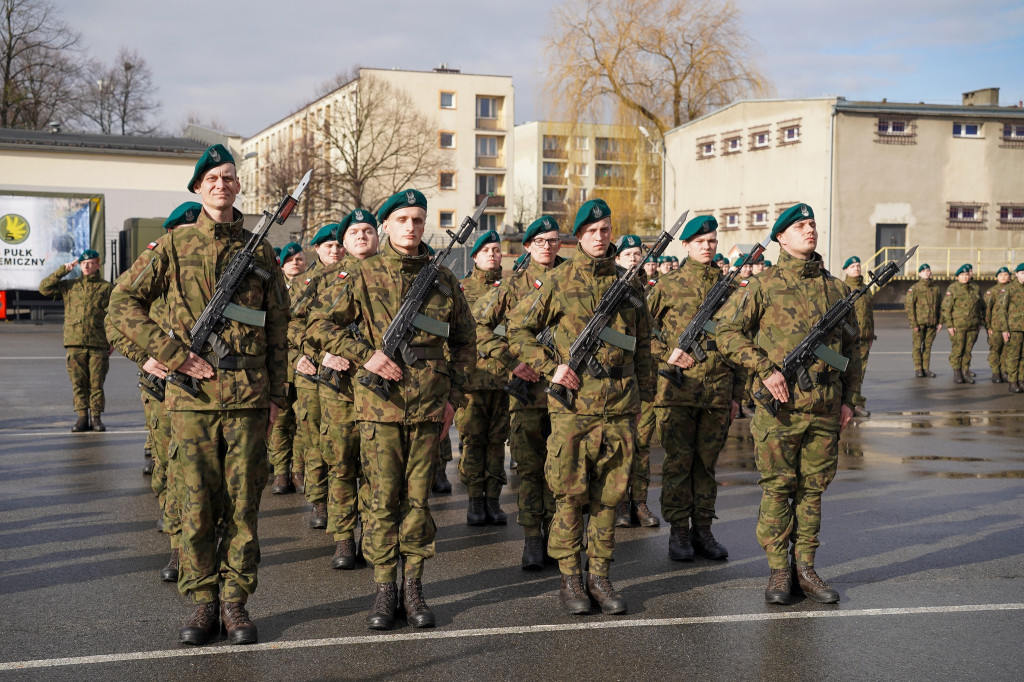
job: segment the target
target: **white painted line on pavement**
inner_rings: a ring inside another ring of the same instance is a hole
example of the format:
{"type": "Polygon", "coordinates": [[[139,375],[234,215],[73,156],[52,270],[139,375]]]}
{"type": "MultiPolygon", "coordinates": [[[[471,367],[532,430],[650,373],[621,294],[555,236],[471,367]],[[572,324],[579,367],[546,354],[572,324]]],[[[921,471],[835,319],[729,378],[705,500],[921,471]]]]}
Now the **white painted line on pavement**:
{"type": "Polygon", "coordinates": [[[75,657],[19,661],[0,663],[0,671],[45,668],[217,655],[365,644],[386,644],[405,641],[418,641],[529,634],[551,632],[615,629],[627,628],[742,623],[787,620],[941,614],[1024,610],[1024,603],[918,607],[739,614],[718,616],[615,620],[590,622],[450,630],[433,630],[411,633],[386,634],[273,642],[243,646],[228,645],[75,657]]]}
{"type": "MultiPolygon", "coordinates": [[[[0,356],[0,360],[66,360],[66,356],[0,356]]],[[[117,360],[127,360],[122,356],[111,356],[110,359],[117,360]]]]}
{"type": "MultiPolygon", "coordinates": [[[[93,432],[72,433],[69,431],[41,431],[29,429],[0,429],[0,435],[7,436],[47,436],[66,435],[70,437],[79,438],[93,436],[99,436],[101,433],[93,432]]],[[[148,433],[147,429],[109,429],[105,432],[101,432],[104,436],[124,434],[139,434],[148,433]]]]}

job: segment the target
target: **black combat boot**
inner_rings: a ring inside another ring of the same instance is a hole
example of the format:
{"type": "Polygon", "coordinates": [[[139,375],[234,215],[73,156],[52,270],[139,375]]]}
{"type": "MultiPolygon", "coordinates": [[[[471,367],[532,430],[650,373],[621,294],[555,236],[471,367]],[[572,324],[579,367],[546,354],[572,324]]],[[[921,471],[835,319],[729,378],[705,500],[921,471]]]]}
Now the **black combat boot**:
{"type": "Polygon", "coordinates": [[[919,378],[923,378],[926,376],[924,370],[919,368],[915,370],[915,376],[919,378]]]}
{"type": "Polygon", "coordinates": [[[835,603],[839,601],[839,593],[822,580],[816,573],[813,566],[797,565],[796,570],[796,574],[799,586],[807,598],[820,603],[835,603]]]}
{"type": "Polygon", "coordinates": [[[175,583],[178,581],[179,573],[179,549],[172,549],[168,564],[161,570],[160,577],[163,582],[175,583]]]}
{"type": "Polygon", "coordinates": [[[1024,393],[1024,388],[1021,387],[1021,382],[1008,382],[1009,390],[1012,393],[1024,393]]]}
{"type": "Polygon", "coordinates": [[[996,384],[1001,383],[1006,383],[1002,376],[999,372],[993,372],[991,376],[991,382],[996,384]]]}
{"type": "Polygon", "coordinates": [[[628,528],[632,526],[631,507],[629,500],[624,500],[615,507],[615,517],[614,526],[618,528],[628,528]]]}
{"type": "Polygon", "coordinates": [[[304,483],[304,471],[295,472],[293,471],[291,475],[292,486],[293,486],[295,492],[299,494],[304,494],[305,490],[304,483]]]}
{"type": "Polygon", "coordinates": [[[500,525],[502,526],[507,524],[507,515],[501,508],[499,498],[495,498],[487,497],[485,501],[485,513],[487,525],[500,525]]]}
{"type": "Polygon", "coordinates": [[[660,526],[660,520],[649,508],[646,502],[636,502],[631,504],[632,510],[638,520],[641,527],[650,528],[655,528],[660,526]]]}
{"type": "Polygon", "coordinates": [[[313,503],[309,519],[309,524],[312,529],[324,529],[327,525],[327,507],[326,503],[313,503]]]}
{"type": "Polygon", "coordinates": [[[871,416],[871,413],[865,407],[856,406],[854,409],[854,416],[862,418],[867,418],[871,416]]]}
{"type": "Polygon", "coordinates": [[[687,527],[673,526],[670,531],[669,550],[669,558],[674,561],[685,561],[689,562],[694,560],[694,552],[691,542],[689,532],[687,527]]]}
{"type": "Polygon", "coordinates": [[[924,376],[928,378],[935,378],[937,375],[928,368],[926,368],[922,371],[924,372],[924,376]]]}
{"type": "Polygon", "coordinates": [[[180,644],[201,645],[206,644],[218,630],[219,624],[218,616],[219,602],[215,600],[207,603],[195,604],[193,612],[179,630],[179,640],[180,644]]]}
{"type": "Polygon", "coordinates": [[[393,630],[398,601],[398,589],[395,581],[386,583],[376,583],[376,597],[367,618],[367,625],[370,629],[379,630],[393,630]]]}
{"type": "Polygon", "coordinates": [[[467,511],[466,522],[468,526],[482,526],[487,524],[487,517],[485,507],[485,497],[479,496],[469,498],[469,503],[467,511]]]}
{"type": "Polygon", "coordinates": [[[623,614],[627,612],[627,601],[615,591],[607,576],[597,576],[588,572],[587,586],[592,602],[600,606],[603,613],[612,615],[623,614]]]}
{"type": "Polygon", "coordinates": [[[706,558],[714,560],[724,560],[728,558],[728,550],[716,540],[711,531],[710,523],[707,525],[694,525],[690,532],[690,539],[695,552],[706,558]]]}
{"type": "Polygon", "coordinates": [[[1008,374],[1004,372],[1000,372],[1000,377],[1003,383],[1008,383],[1010,379],[1009,378],[1008,374]]]}
{"type": "Polygon", "coordinates": [[[525,537],[524,547],[521,564],[523,570],[537,571],[543,568],[545,556],[545,544],[543,536],[538,535],[525,537]]]}
{"type": "Polygon", "coordinates": [[[957,384],[961,384],[965,383],[963,373],[958,369],[953,369],[953,381],[957,384]]]}
{"type": "Polygon", "coordinates": [[[975,384],[975,380],[976,374],[969,369],[968,369],[961,372],[964,383],[971,384],[975,384]]]}
{"type": "Polygon", "coordinates": [[[273,478],[271,492],[273,495],[287,494],[295,491],[291,482],[286,474],[276,474],[273,478]]]}
{"type": "Polygon", "coordinates": [[[90,429],[88,411],[79,413],[76,423],[72,426],[71,432],[75,433],[88,431],[90,429]]]}
{"type": "Polygon", "coordinates": [[[411,578],[407,577],[404,581],[404,593],[402,602],[408,624],[415,628],[429,628],[435,626],[435,615],[425,602],[422,592],[422,583],[420,578],[411,578]]]}
{"type": "Polygon", "coordinates": [[[245,604],[234,602],[221,602],[220,614],[222,626],[226,633],[229,642],[238,645],[256,643],[258,638],[257,627],[252,621],[246,609],[245,604]]]}
{"type": "Polygon", "coordinates": [[[792,574],[790,567],[779,569],[771,569],[771,572],[768,585],[765,590],[765,598],[767,604],[781,605],[787,605],[791,603],[792,574]]]}
{"type": "Polygon", "coordinates": [[[574,574],[570,575],[562,574],[559,596],[563,606],[571,615],[585,615],[590,613],[590,599],[584,587],[582,575],[578,574],[574,574]]]}
{"type": "Polygon", "coordinates": [[[91,430],[97,432],[105,432],[106,428],[101,419],[100,413],[93,413],[91,417],[90,426],[91,430]]]}
{"type": "Polygon", "coordinates": [[[447,476],[445,466],[439,466],[432,486],[432,491],[437,494],[451,494],[452,490],[452,485],[447,476]]]}
{"type": "Polygon", "coordinates": [[[336,542],[336,549],[331,563],[333,569],[350,570],[356,568],[355,543],[354,539],[341,540],[336,542]]]}

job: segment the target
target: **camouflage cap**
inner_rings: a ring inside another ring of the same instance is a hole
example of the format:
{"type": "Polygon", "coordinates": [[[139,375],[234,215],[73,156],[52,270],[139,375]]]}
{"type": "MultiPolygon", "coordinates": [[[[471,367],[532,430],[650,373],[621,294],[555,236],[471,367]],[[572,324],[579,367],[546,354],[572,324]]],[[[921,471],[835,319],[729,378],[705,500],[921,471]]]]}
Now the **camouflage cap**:
{"type": "Polygon", "coordinates": [[[857,263],[858,265],[862,261],[856,256],[852,256],[846,260],[843,266],[843,271],[849,267],[853,264],[857,263]]]}
{"type": "Polygon", "coordinates": [[[314,235],[310,242],[311,246],[317,246],[328,241],[341,241],[338,234],[339,224],[337,223],[330,223],[321,227],[314,235]]]}
{"type": "Polygon", "coordinates": [[[290,242],[280,249],[279,256],[279,261],[281,265],[284,265],[288,259],[298,254],[303,252],[302,246],[295,242],[290,242]]]}
{"type": "Polygon", "coordinates": [[[191,201],[183,203],[173,210],[163,224],[163,228],[168,231],[180,226],[194,223],[197,221],[202,210],[202,206],[200,203],[191,201]]]}
{"type": "Polygon", "coordinates": [[[748,254],[742,253],[738,255],[738,256],[733,263],[733,267],[740,267],[743,263],[746,258],[748,254]]]}
{"type": "Polygon", "coordinates": [[[350,226],[356,224],[368,224],[375,228],[378,228],[378,223],[372,212],[358,208],[351,212],[338,224],[337,233],[337,237],[338,241],[342,241],[345,233],[350,226]]]}
{"type": "Polygon", "coordinates": [[[782,212],[772,227],[771,238],[774,241],[778,241],[778,235],[784,231],[790,226],[795,223],[803,220],[814,219],[814,213],[811,207],[804,203],[799,203],[782,212]]]}
{"type": "Polygon", "coordinates": [[[83,250],[78,259],[80,262],[99,258],[99,253],[92,249],[83,250]]]}
{"type": "Polygon", "coordinates": [[[918,271],[919,273],[924,270],[927,269],[931,270],[931,266],[927,263],[924,263],[919,266],[918,271]]]}
{"type": "Polygon", "coordinates": [[[559,232],[559,227],[557,221],[552,217],[547,215],[543,215],[528,226],[524,234],[522,243],[525,244],[540,234],[548,232],[559,232]]]}
{"type": "Polygon", "coordinates": [[[1010,271],[1008,267],[1004,266],[998,269],[996,273],[997,276],[1003,273],[1010,274],[1010,271]]]}
{"type": "Polygon", "coordinates": [[[616,251],[620,254],[624,249],[635,248],[639,248],[642,246],[642,242],[639,236],[631,234],[627,234],[622,236],[616,244],[616,251]]]}
{"type": "Polygon", "coordinates": [[[960,274],[972,272],[972,268],[970,264],[965,263],[958,268],[955,273],[955,276],[959,276],[960,274]]]}
{"type": "Polygon", "coordinates": [[[680,236],[680,241],[688,241],[700,235],[715,231],[719,228],[717,221],[713,216],[707,215],[699,215],[688,221],[684,227],[680,236]]]}
{"type": "Polygon", "coordinates": [[[224,164],[230,163],[234,164],[235,160],[228,150],[224,145],[218,143],[207,148],[196,163],[194,173],[188,184],[187,188],[189,192],[195,193],[194,185],[201,180],[205,173],[211,169],[224,164]]]}
{"type": "Polygon", "coordinates": [[[593,199],[584,203],[577,212],[575,219],[572,235],[576,236],[580,229],[590,224],[611,216],[611,212],[606,202],[601,199],[593,199]]]}
{"type": "Polygon", "coordinates": [[[500,244],[500,240],[499,236],[495,230],[491,229],[483,233],[475,242],[470,253],[471,257],[475,257],[480,250],[486,245],[492,243],[496,243],[500,244]]]}
{"type": "Polygon", "coordinates": [[[412,189],[407,189],[393,195],[382,204],[377,213],[377,220],[381,222],[385,221],[392,212],[399,209],[409,207],[419,207],[425,210],[427,209],[427,201],[422,192],[412,189]]]}

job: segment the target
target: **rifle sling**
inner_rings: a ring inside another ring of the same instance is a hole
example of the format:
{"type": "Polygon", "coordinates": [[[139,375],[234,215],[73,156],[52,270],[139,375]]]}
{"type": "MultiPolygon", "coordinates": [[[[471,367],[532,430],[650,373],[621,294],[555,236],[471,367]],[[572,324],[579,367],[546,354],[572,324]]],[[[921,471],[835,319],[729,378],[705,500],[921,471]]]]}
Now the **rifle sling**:
{"type": "Polygon", "coordinates": [[[636,337],[631,336],[617,331],[606,325],[598,335],[599,339],[608,344],[626,351],[634,352],[636,347],[636,337]]]}
{"type": "Polygon", "coordinates": [[[256,310],[248,308],[232,303],[228,303],[223,313],[223,317],[249,326],[264,327],[265,323],[266,312],[261,310],[256,310]]]}
{"type": "Polygon", "coordinates": [[[447,339],[449,336],[449,323],[433,319],[421,314],[417,313],[412,322],[413,326],[432,335],[447,339]]]}

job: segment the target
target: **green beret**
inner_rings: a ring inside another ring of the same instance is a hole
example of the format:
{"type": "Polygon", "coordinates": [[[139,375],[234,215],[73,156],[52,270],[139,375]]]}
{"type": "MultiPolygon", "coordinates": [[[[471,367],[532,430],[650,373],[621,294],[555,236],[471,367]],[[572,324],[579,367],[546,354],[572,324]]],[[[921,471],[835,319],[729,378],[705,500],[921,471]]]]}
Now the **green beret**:
{"type": "Polygon", "coordinates": [[[280,249],[279,258],[280,264],[284,265],[288,259],[298,254],[303,252],[302,246],[295,242],[290,242],[280,249]]]}
{"type": "Polygon", "coordinates": [[[774,223],[771,233],[771,239],[776,241],[779,234],[795,223],[803,220],[814,219],[814,213],[810,206],[804,203],[799,203],[785,210],[774,223]]]}
{"type": "Polygon", "coordinates": [[[726,260],[724,256],[720,253],[716,253],[714,257],[712,262],[718,263],[726,260]]]}
{"type": "Polygon", "coordinates": [[[217,166],[229,163],[235,163],[234,159],[228,150],[224,145],[218,143],[207,148],[197,162],[195,168],[194,173],[187,187],[188,191],[195,193],[194,186],[203,176],[207,171],[217,166]]]}
{"type": "Polygon", "coordinates": [[[429,255],[435,255],[436,252],[435,252],[434,248],[429,245],[431,244],[425,244],[427,251],[429,255]]]}
{"type": "Polygon", "coordinates": [[[372,213],[364,209],[356,209],[351,212],[338,224],[337,235],[338,241],[342,241],[345,233],[350,226],[356,224],[368,224],[375,228],[378,228],[378,222],[372,213]]]}
{"type": "Polygon", "coordinates": [[[965,266],[967,270],[972,272],[973,270],[973,264],[969,263],[966,263],[965,266]]]}
{"type": "Polygon", "coordinates": [[[843,266],[843,270],[849,267],[855,263],[862,263],[858,256],[852,256],[847,259],[843,266]]]}
{"type": "Polygon", "coordinates": [[[997,277],[1000,274],[1005,273],[1010,274],[1010,271],[1008,267],[1004,266],[998,269],[996,273],[997,277]]]}
{"type": "Polygon", "coordinates": [[[733,263],[733,267],[740,267],[743,263],[747,256],[748,255],[744,253],[740,253],[733,263]]]}
{"type": "Polygon", "coordinates": [[[340,241],[338,233],[339,225],[338,223],[329,223],[318,230],[310,242],[311,246],[317,246],[328,241],[340,241]]]}
{"type": "Polygon", "coordinates": [[[930,265],[926,263],[919,265],[918,271],[919,273],[925,269],[931,269],[930,265]]]}
{"type": "Polygon", "coordinates": [[[771,266],[772,264],[770,260],[766,259],[764,259],[764,265],[766,268],[771,266]]]}
{"type": "Polygon", "coordinates": [[[521,254],[514,262],[513,265],[513,269],[518,268],[521,264],[529,255],[529,252],[521,254]]]}
{"type": "Polygon", "coordinates": [[[670,263],[678,263],[679,261],[678,257],[674,256],[675,255],[671,255],[666,257],[670,263]]]}
{"type": "Polygon", "coordinates": [[[97,251],[90,249],[86,249],[80,254],[78,261],[84,261],[99,258],[99,254],[97,251]]]}
{"type": "Polygon", "coordinates": [[[973,270],[970,265],[965,263],[956,270],[955,275],[958,276],[963,273],[969,273],[973,270]]]}
{"type": "Polygon", "coordinates": [[[199,202],[190,202],[183,203],[173,210],[163,224],[164,230],[170,230],[182,225],[192,224],[196,222],[202,210],[202,206],[199,202]]]}
{"type": "Polygon", "coordinates": [[[680,236],[680,241],[687,241],[700,235],[718,230],[718,225],[717,221],[713,216],[705,215],[700,215],[688,221],[684,227],[680,236]]]}
{"type": "Polygon", "coordinates": [[[382,204],[378,211],[377,216],[378,223],[385,221],[392,212],[398,209],[415,206],[427,210],[427,201],[424,195],[420,191],[412,189],[407,189],[393,195],[382,204]]]}
{"type": "Polygon", "coordinates": [[[641,248],[642,242],[639,236],[630,234],[628,234],[621,237],[616,245],[616,251],[620,252],[626,249],[633,248],[641,248]]]}
{"type": "Polygon", "coordinates": [[[543,215],[529,225],[524,234],[523,243],[524,244],[531,240],[539,234],[553,231],[558,233],[559,229],[557,221],[552,217],[547,215],[543,215]]]}
{"type": "Polygon", "coordinates": [[[1024,271],[1024,262],[1018,264],[1015,269],[1014,272],[1020,272],[1024,271]]]}
{"type": "Polygon", "coordinates": [[[758,264],[762,264],[766,261],[765,260],[763,253],[759,254],[757,258],[755,259],[754,263],[758,264]]]}
{"type": "Polygon", "coordinates": [[[588,225],[601,220],[605,218],[610,217],[611,213],[610,209],[605,201],[601,199],[593,199],[586,202],[581,206],[576,215],[572,235],[576,236],[579,230],[588,225]]]}
{"type": "Polygon", "coordinates": [[[491,229],[486,231],[477,239],[472,248],[470,253],[471,257],[475,257],[480,250],[486,245],[492,243],[500,243],[500,239],[499,236],[495,230],[491,229]]]}

